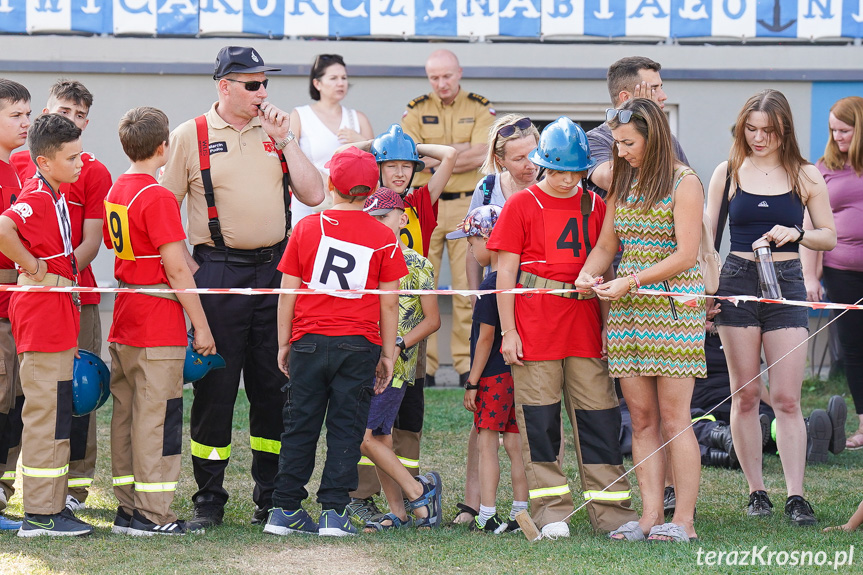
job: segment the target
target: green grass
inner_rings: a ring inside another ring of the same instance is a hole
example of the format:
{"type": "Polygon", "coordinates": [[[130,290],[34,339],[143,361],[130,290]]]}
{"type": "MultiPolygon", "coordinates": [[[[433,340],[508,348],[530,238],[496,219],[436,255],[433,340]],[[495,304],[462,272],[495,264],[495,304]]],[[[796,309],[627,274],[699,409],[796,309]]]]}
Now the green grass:
{"type": "MultiPolygon", "coordinates": [[[[183,573],[291,573],[441,573],[500,574],[537,572],[546,573],[710,573],[803,573],[832,570],[832,567],[757,566],[753,567],[706,567],[697,565],[698,551],[741,551],[767,545],[769,551],[824,551],[828,560],[861,540],[859,534],[830,533],[791,527],[783,518],[784,486],[778,457],[765,457],[765,478],[778,512],[767,521],[745,518],[746,484],[740,471],[703,468],[697,525],[701,543],[694,545],[613,543],[592,531],[583,510],[571,519],[572,538],[529,544],[521,534],[498,537],[469,533],[463,528],[445,528],[435,532],[405,531],[336,539],[297,536],[282,538],[268,536],[248,523],[252,512],[249,443],[246,428],[248,406],[243,395],[236,408],[232,457],[226,481],[232,496],[226,510],[225,525],[199,537],[143,539],[111,535],[110,528],[116,505],[110,486],[109,429],[110,404],[99,412],[99,455],[96,481],[82,517],[96,525],[96,535],[85,539],[21,539],[8,532],[0,535],[0,573],[183,573]]],[[[465,445],[471,417],[461,406],[461,391],[434,389],[426,391],[427,415],[422,458],[424,469],[439,469],[444,479],[445,518],[450,520],[463,493],[465,445]]],[[[819,519],[819,527],[844,523],[861,501],[860,472],[863,452],[845,452],[807,471],[806,489],[819,519]]],[[[844,381],[805,383],[804,412],[824,405],[831,394],[844,392],[844,381]]],[[[189,457],[186,452],[175,507],[182,518],[191,515],[190,496],[195,490],[189,457]]],[[[566,468],[574,492],[578,492],[571,436],[567,438],[566,468]]],[[[508,511],[511,496],[505,461],[498,507],[508,511]]],[[[20,516],[22,510],[18,494],[10,502],[9,515],[20,516]]],[[[854,573],[863,562],[863,547],[854,555],[855,566],[843,570],[854,573]]],[[[324,449],[319,446],[318,471],[308,490],[315,493],[324,449]]],[[[306,506],[312,514],[319,510],[311,499],[306,506]]],[[[186,416],[192,401],[187,391],[186,416]]],[[[847,431],[856,428],[852,419],[847,431]]]]}

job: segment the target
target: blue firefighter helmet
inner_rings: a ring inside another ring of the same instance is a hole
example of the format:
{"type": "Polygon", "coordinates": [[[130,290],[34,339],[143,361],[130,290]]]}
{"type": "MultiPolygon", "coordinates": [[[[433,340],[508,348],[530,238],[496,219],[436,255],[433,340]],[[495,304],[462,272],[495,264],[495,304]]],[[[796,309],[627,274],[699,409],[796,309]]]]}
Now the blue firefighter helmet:
{"type": "Polygon", "coordinates": [[[585,133],[582,128],[567,117],[563,116],[545,127],[541,134],[537,148],[529,155],[529,159],[538,166],[557,171],[583,171],[593,166],[596,162],[590,156],[589,144],[585,133]]]}
{"type": "Polygon", "coordinates": [[[397,160],[414,162],[415,166],[414,171],[419,172],[423,170],[425,166],[424,162],[420,161],[415,143],[409,135],[405,134],[399,124],[392,124],[387,131],[377,136],[371,145],[370,151],[375,157],[377,164],[387,161],[397,160]]]}
{"type": "Polygon", "coordinates": [[[213,369],[220,369],[226,367],[226,363],[223,357],[218,354],[213,354],[204,356],[195,351],[193,345],[194,337],[193,333],[189,333],[183,372],[183,379],[185,383],[192,383],[201,379],[205,376],[213,369]]]}
{"type": "Polygon", "coordinates": [[[98,355],[85,350],[78,350],[80,358],[75,358],[73,369],[73,415],[79,417],[89,414],[103,405],[110,395],[110,373],[106,365],[98,355]]]}

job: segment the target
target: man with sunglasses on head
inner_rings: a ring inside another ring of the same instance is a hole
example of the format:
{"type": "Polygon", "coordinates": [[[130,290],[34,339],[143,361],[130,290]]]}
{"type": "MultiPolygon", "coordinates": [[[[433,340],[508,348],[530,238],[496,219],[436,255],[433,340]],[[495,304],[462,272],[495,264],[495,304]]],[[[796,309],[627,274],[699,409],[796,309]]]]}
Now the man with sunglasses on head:
{"type": "MultiPolygon", "coordinates": [[[[267,101],[267,72],[280,70],[266,65],[257,51],[249,47],[228,46],[219,51],[213,76],[219,97],[207,113],[180,125],[170,136],[168,161],[160,183],[174,193],[180,203],[187,199],[188,237],[195,250],[186,257],[199,288],[279,288],[281,276],[276,267],[286,246],[290,223],[290,190],[306,205],[318,205],[324,198],[321,176],[300,149],[290,128],[290,115],[267,101]]],[[[206,295],[201,298],[216,344],[228,367],[213,371],[196,383],[191,415],[191,453],[198,490],[193,496],[195,525],[206,528],[221,524],[229,494],[222,485],[231,452],[232,417],[241,374],[250,406],[249,421],[255,506],[252,524],[266,522],[278,466],[286,378],[277,367],[277,296],[206,295]]]]}
{"type": "MultiPolygon", "coordinates": [[[[613,107],[617,108],[624,102],[630,99],[643,97],[651,99],[663,108],[667,99],[660,74],[661,65],[650,58],[639,56],[621,58],[610,66],[607,73],[607,84],[613,107]]],[[[603,123],[587,133],[592,157],[596,160],[596,165],[588,170],[587,188],[604,198],[611,185],[612,175],[612,153],[613,137],[607,123],[603,123]]],[[[675,154],[682,163],[688,165],[688,161],[676,137],[672,135],[675,154]]]]}
{"type": "MultiPolygon", "coordinates": [[[[487,98],[461,89],[462,69],[455,54],[448,50],[437,50],[428,57],[425,68],[433,92],[417,97],[408,104],[401,121],[402,129],[418,144],[444,144],[454,147],[459,153],[454,170],[438,202],[438,225],[429,241],[428,256],[436,270],[440,270],[444,246],[448,251],[453,289],[468,289],[465,267],[466,243],[453,240],[446,240],[445,235],[461,224],[468,210],[476,183],[484,176],[479,170],[486,156],[488,133],[495,118],[496,112],[487,98]]],[[[453,298],[453,327],[451,339],[451,349],[454,367],[459,374],[461,386],[465,383],[470,370],[469,338],[472,321],[472,310],[469,298],[453,298]]],[[[437,340],[434,335],[429,339],[425,386],[434,386],[434,375],[438,366],[437,340]]],[[[426,168],[415,176],[413,184],[418,187],[427,184],[440,162],[430,158],[423,158],[426,168]]]]}

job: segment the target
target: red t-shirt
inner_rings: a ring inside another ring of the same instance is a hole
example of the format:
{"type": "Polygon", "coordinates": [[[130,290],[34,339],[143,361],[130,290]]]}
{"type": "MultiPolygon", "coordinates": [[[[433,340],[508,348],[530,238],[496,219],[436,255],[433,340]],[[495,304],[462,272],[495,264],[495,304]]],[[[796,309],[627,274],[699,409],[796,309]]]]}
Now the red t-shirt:
{"type": "MultiPolygon", "coordinates": [[[[105,245],[115,253],[115,278],[129,284],[146,285],[169,283],[159,252],[159,246],[185,239],[179,205],[171,192],[160,186],[150,174],[125,174],[120,176],[109,192],[104,203],[103,233],[105,245]]],[[[114,307],[113,321],[108,341],[138,347],[187,346],[186,326],[182,307],[178,302],[145,294],[118,294],[114,307]]]]}
{"type": "MultiPolygon", "coordinates": [[[[20,195],[22,186],[21,179],[12,165],[0,160],[0,210],[6,211],[20,195]]],[[[12,292],[5,292],[0,292],[0,317],[4,318],[8,318],[8,306],[12,292]]],[[[16,265],[0,251],[0,269],[14,269],[16,265]]]]}
{"type": "MultiPolygon", "coordinates": [[[[101,219],[104,211],[103,202],[113,181],[108,169],[91,154],[82,153],[83,166],[79,179],[74,183],[61,184],[60,190],[67,198],[71,222],[73,248],[77,248],[83,240],[84,219],[101,219]]],[[[11,161],[24,181],[35,175],[36,168],[27,150],[12,155],[11,161]]],[[[97,286],[92,267],[88,265],[85,269],[79,271],[78,283],[82,286],[91,287],[97,286]]],[[[81,305],[99,304],[101,293],[80,293],[81,305]]]]}
{"type": "Polygon", "coordinates": [[[407,226],[401,230],[401,240],[410,248],[427,258],[432,234],[437,226],[437,202],[431,203],[428,184],[413,190],[404,197],[408,222],[407,226]]]}
{"type": "MultiPolygon", "coordinates": [[[[10,298],[9,315],[18,353],[29,351],[46,352],[60,352],[77,347],[77,341],[80,327],[78,310],[73,301],[71,293],[48,293],[14,292],[10,298]]],[[[18,236],[31,254],[46,261],[48,272],[72,279],[73,275],[71,256],[64,256],[64,244],[55,204],[55,196],[59,199],[64,196],[52,192],[40,177],[25,181],[23,191],[12,207],[1,214],[13,219],[18,229],[18,236]]]]}
{"type": "MultiPolygon", "coordinates": [[[[586,256],[582,230],[581,191],[571,198],[562,199],[550,196],[535,185],[512,195],[505,205],[487,245],[490,250],[505,251],[520,255],[520,269],[551,280],[573,283],[582,269],[586,256]]],[[[516,327],[522,341],[525,361],[557,360],[567,357],[601,357],[601,321],[598,299],[581,300],[564,298],[548,294],[529,294],[515,297],[516,327]]],[[[595,246],[605,216],[606,206],[596,194],[589,192],[594,204],[588,223],[590,243],[595,246]]]]}
{"type": "MultiPolygon", "coordinates": [[[[302,219],[294,229],[278,269],[285,274],[301,278],[305,288],[374,289],[382,282],[396,281],[409,274],[404,258],[392,230],[362,211],[329,209],[320,214],[312,214],[302,219]]],[[[299,295],[296,302],[292,327],[291,343],[310,333],[329,336],[362,335],[373,344],[382,345],[379,323],[380,317],[380,301],[378,295],[366,295],[350,299],[327,295],[299,295]]]]}

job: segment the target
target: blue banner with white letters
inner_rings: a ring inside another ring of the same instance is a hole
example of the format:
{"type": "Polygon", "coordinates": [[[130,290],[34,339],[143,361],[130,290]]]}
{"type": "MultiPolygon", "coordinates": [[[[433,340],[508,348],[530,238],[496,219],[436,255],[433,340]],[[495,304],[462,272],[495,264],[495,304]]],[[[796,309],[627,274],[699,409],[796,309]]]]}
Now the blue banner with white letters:
{"type": "Polygon", "coordinates": [[[0,33],[74,33],[170,36],[212,36],[245,34],[267,37],[478,37],[501,36],[530,38],[555,37],[724,38],[745,40],[749,38],[786,39],[863,38],[863,0],[0,0],[0,33]]]}

